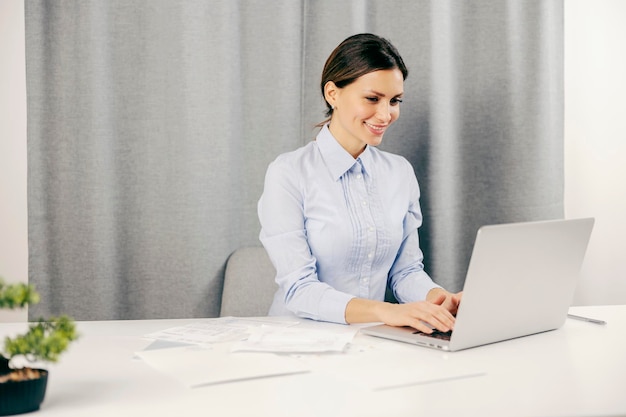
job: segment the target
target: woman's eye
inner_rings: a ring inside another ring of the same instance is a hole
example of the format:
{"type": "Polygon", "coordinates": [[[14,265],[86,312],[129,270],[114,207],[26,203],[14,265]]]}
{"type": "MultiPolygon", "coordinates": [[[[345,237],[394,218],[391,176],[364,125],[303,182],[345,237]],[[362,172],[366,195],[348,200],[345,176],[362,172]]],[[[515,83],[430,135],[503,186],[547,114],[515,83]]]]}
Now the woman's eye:
{"type": "Polygon", "coordinates": [[[397,105],[403,102],[404,101],[400,98],[394,98],[391,100],[391,104],[393,105],[397,105]]]}
{"type": "Polygon", "coordinates": [[[366,97],[366,101],[367,100],[371,102],[378,102],[378,97],[373,96],[371,97],[366,97]]]}

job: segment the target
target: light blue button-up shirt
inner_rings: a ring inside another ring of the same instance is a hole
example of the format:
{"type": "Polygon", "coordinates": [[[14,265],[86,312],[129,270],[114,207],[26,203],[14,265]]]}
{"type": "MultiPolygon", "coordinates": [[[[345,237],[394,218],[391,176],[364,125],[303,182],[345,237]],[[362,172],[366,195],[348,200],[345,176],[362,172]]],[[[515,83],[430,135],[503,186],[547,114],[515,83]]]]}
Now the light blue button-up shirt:
{"type": "Polygon", "coordinates": [[[345,323],[345,306],[354,297],[383,301],[387,284],[399,302],[423,300],[430,289],[438,287],[423,269],[423,255],[419,247],[418,228],[423,223],[419,202],[420,192],[412,166],[405,158],[367,146],[356,161],[335,139],[325,125],[314,141],[295,151],[283,154],[270,164],[266,174],[264,190],[258,204],[258,211],[261,227],[260,239],[277,271],[276,280],[278,286],[269,315],[295,315],[317,320],[345,323]]]}

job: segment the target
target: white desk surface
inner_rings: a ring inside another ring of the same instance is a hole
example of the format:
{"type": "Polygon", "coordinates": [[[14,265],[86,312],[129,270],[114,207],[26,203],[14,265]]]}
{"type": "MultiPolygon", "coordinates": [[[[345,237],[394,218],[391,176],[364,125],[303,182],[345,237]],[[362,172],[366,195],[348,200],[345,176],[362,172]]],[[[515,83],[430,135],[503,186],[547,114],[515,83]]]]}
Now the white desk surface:
{"type": "MultiPolygon", "coordinates": [[[[457,352],[448,353],[361,335],[355,337],[352,346],[389,350],[385,362],[394,369],[412,367],[419,374],[421,364],[449,363],[479,368],[484,375],[376,391],[346,381],[341,375],[313,371],[306,373],[190,388],[155,370],[132,355],[151,343],[141,335],[200,320],[165,320],[78,322],[82,337],[62,358],[60,363],[49,367],[51,371],[46,397],[37,416],[91,416],[289,416],[439,416],[581,416],[626,415],[626,306],[572,307],[571,313],[606,320],[605,326],[569,319],[559,330],[457,352]],[[415,359],[407,364],[406,354],[415,359]],[[405,358],[399,364],[397,357],[405,358]]],[[[0,337],[24,330],[25,324],[0,324],[0,337]]],[[[354,365],[362,372],[373,364],[355,361],[354,365]]],[[[303,320],[301,326],[317,327],[318,323],[303,320]]]]}

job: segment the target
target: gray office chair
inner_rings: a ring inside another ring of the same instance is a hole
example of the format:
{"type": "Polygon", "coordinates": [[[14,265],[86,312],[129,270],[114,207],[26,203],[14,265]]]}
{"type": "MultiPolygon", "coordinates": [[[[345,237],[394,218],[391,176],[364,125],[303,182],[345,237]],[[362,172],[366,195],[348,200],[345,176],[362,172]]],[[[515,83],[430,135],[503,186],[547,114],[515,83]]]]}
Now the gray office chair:
{"type": "Polygon", "coordinates": [[[220,316],[250,317],[255,316],[267,316],[277,286],[274,279],[276,272],[265,250],[261,245],[253,247],[245,247],[238,249],[229,256],[226,266],[220,316]]]}

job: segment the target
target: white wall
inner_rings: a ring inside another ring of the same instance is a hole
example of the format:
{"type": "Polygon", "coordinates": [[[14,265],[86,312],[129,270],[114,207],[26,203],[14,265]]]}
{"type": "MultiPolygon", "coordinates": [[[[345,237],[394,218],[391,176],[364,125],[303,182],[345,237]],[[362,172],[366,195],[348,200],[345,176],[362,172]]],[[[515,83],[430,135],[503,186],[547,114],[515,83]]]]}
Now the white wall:
{"type": "Polygon", "coordinates": [[[567,217],[595,216],[596,223],[582,273],[582,279],[575,298],[576,304],[626,304],[626,275],[621,261],[625,258],[626,234],[626,120],[626,57],[624,46],[626,38],[626,3],[622,0],[565,0],[565,11],[565,204],[567,217]]]}
{"type": "MultiPolygon", "coordinates": [[[[26,168],[26,95],[25,91],[24,10],[23,0],[0,0],[0,275],[8,282],[27,282],[28,272],[27,225],[26,168]]],[[[26,320],[26,312],[12,312],[0,311],[0,321],[26,320]]]]}
{"type": "MultiPolygon", "coordinates": [[[[626,3],[622,0],[565,0],[565,195],[566,217],[596,216],[596,225],[583,269],[581,283],[575,299],[576,304],[626,304],[626,278],[620,261],[626,234],[626,162],[626,113],[623,101],[626,97],[626,58],[623,52],[623,42],[626,38],[626,3]]],[[[24,40],[24,11],[23,0],[1,0],[0,5],[0,129],[0,274],[10,281],[26,281],[28,272],[26,182],[26,114],[24,40]]],[[[0,320],[25,319],[25,313],[16,314],[0,312],[0,320]]]]}

